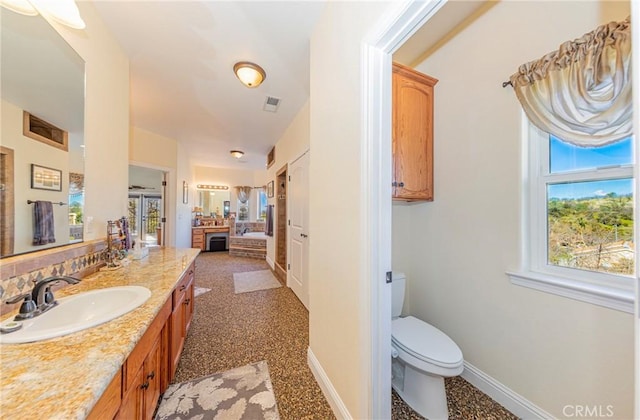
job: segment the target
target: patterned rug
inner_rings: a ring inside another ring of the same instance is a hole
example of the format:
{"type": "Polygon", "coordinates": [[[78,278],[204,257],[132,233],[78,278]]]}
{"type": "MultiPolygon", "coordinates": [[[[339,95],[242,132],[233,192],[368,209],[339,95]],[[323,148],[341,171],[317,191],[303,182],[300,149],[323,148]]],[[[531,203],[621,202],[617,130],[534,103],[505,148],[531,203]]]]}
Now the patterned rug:
{"type": "Polygon", "coordinates": [[[194,289],[194,297],[196,297],[203,294],[208,292],[212,290],[208,288],[196,287],[194,289]]]}
{"type": "Polygon", "coordinates": [[[187,382],[172,385],[165,391],[156,415],[156,420],[174,419],[172,420],[185,419],[201,420],[208,419],[233,420],[275,420],[280,419],[266,361],[255,363],[187,382]]]}
{"type": "Polygon", "coordinates": [[[261,271],[256,271],[237,273],[233,273],[235,294],[275,288],[281,287],[281,283],[275,278],[270,270],[259,270],[261,271]]]}

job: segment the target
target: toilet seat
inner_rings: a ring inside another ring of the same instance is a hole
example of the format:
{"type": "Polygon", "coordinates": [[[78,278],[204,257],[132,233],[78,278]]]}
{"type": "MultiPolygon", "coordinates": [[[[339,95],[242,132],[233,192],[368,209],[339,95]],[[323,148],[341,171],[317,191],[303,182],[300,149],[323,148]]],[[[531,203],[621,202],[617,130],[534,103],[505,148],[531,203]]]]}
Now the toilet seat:
{"type": "Polygon", "coordinates": [[[463,363],[463,356],[461,351],[454,341],[444,333],[435,327],[412,316],[399,318],[392,321],[392,342],[395,346],[419,360],[447,369],[452,369],[459,368],[463,363]]]}

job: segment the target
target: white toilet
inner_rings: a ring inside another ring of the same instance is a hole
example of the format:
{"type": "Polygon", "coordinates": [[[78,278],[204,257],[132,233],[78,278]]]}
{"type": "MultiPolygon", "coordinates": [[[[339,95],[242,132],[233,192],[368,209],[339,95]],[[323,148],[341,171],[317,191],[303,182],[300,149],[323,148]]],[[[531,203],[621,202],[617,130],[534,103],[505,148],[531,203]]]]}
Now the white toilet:
{"type": "Polygon", "coordinates": [[[405,294],[406,279],[404,273],[393,272],[392,281],[392,386],[405,402],[418,413],[430,420],[448,419],[447,403],[444,384],[444,377],[457,376],[463,372],[463,355],[456,343],[440,330],[423,321],[411,316],[400,318],[405,294]]]}

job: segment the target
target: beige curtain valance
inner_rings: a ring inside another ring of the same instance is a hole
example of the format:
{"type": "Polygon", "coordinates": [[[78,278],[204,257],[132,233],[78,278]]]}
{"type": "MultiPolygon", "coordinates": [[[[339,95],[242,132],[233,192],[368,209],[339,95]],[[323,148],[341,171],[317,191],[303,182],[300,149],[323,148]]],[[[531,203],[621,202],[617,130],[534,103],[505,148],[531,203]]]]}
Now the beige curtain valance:
{"type": "Polygon", "coordinates": [[[243,204],[244,204],[249,200],[252,188],[253,187],[247,186],[236,186],[235,189],[238,200],[243,204]]]}
{"type": "Polygon", "coordinates": [[[510,77],[510,82],[529,120],[540,129],[570,143],[584,147],[592,147],[612,143],[632,135],[631,45],[630,17],[621,22],[613,22],[603,25],[575,40],[563,43],[558,50],[550,53],[537,60],[521,65],[516,73],[510,77]]]}

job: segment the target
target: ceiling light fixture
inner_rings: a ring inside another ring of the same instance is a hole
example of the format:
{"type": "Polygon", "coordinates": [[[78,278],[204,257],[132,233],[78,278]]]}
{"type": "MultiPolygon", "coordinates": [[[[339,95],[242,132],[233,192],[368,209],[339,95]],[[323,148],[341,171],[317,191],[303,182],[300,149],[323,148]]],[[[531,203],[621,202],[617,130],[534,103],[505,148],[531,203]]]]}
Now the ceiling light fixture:
{"type": "Polygon", "coordinates": [[[254,63],[248,62],[239,62],[234,65],[234,72],[239,80],[247,87],[252,88],[259,86],[266,78],[266,74],[264,70],[258,65],[254,63]]]}
{"type": "Polygon", "coordinates": [[[239,159],[244,155],[244,152],[243,152],[239,150],[231,150],[230,153],[234,158],[239,159]]]}
{"type": "Polygon", "coordinates": [[[57,0],[53,1],[39,0],[0,0],[0,5],[7,9],[25,15],[34,16],[39,13],[46,17],[50,17],[55,21],[59,23],[75,29],[84,29],[86,26],[80,15],[78,8],[74,0],[57,0]]]}

